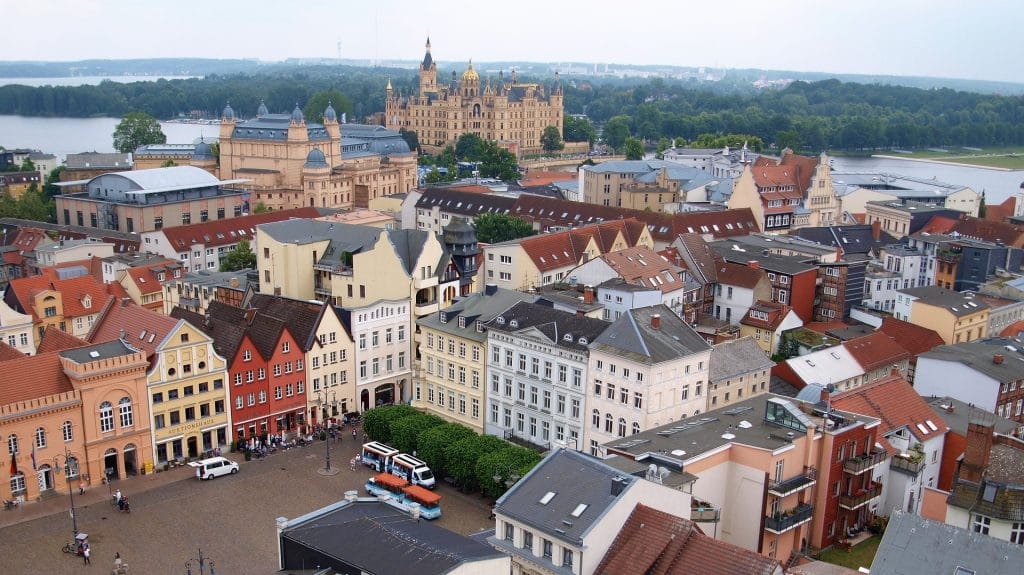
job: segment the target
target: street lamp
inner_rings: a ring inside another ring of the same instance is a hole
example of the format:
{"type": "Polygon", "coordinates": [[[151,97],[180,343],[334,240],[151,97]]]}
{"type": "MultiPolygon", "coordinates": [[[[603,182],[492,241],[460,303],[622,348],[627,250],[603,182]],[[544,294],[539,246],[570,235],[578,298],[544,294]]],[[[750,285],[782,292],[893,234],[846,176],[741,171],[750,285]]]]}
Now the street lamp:
{"type": "MultiPolygon", "coordinates": [[[[320,390],[316,402],[318,408],[324,409],[328,406],[337,406],[336,393],[335,391],[320,390]]],[[[337,473],[337,470],[332,470],[330,458],[330,439],[329,436],[325,442],[326,455],[325,458],[325,467],[318,471],[321,475],[333,475],[337,473]]],[[[326,416],[323,419],[325,423],[329,420],[326,416]]]]}
{"type": "Polygon", "coordinates": [[[511,465],[507,465],[502,468],[505,471],[495,474],[492,478],[496,484],[504,483],[509,490],[521,477],[520,475],[514,472],[511,465]]]}
{"type": "Polygon", "coordinates": [[[70,474],[71,469],[70,465],[73,460],[77,465],[77,458],[72,457],[65,445],[65,450],[63,456],[64,460],[64,465],[59,465],[58,460],[62,455],[60,454],[54,456],[53,461],[56,468],[63,468],[66,482],[68,486],[70,501],[70,514],[72,522],[73,532],[73,536],[77,536],[78,532],[77,525],[77,519],[70,474]]]}
{"type": "Polygon", "coordinates": [[[205,569],[208,563],[209,567],[209,575],[215,575],[214,566],[214,561],[210,558],[203,555],[201,549],[199,549],[198,557],[191,558],[185,563],[187,575],[192,575],[191,567],[194,561],[198,566],[200,575],[205,575],[205,569]]]}

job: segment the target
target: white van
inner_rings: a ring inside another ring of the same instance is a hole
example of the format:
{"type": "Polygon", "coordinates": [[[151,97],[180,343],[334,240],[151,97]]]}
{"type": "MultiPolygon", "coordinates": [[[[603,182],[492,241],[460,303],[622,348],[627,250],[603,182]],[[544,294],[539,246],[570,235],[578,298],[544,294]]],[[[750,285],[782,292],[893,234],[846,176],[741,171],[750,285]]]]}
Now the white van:
{"type": "Polygon", "coordinates": [[[189,462],[188,465],[196,469],[196,477],[202,480],[207,480],[224,475],[237,473],[239,468],[239,464],[224,457],[215,457],[193,462],[189,462]]]}
{"type": "Polygon", "coordinates": [[[435,486],[435,480],[434,475],[425,462],[405,453],[401,453],[392,457],[389,470],[391,474],[404,479],[415,485],[419,485],[428,489],[433,489],[435,486]]]}

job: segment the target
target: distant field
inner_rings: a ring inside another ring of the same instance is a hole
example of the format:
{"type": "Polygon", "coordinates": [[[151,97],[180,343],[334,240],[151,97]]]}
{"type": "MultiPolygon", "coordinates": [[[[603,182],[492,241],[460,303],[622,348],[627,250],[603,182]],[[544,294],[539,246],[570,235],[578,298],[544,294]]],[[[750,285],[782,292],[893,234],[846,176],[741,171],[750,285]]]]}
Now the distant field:
{"type": "Polygon", "coordinates": [[[960,163],[988,167],[1011,169],[1024,169],[1024,147],[996,147],[979,149],[967,149],[958,147],[940,148],[947,151],[943,152],[934,150],[893,151],[881,152],[885,155],[901,158],[912,159],[925,159],[943,162],[960,163]],[[1016,154],[1013,157],[1007,154],[1016,154]]]}
{"type": "Polygon", "coordinates": [[[937,161],[961,163],[989,167],[1003,168],[1007,169],[1018,170],[1024,169],[1024,155],[1008,156],[1002,156],[974,157],[948,158],[936,158],[937,161]]]}

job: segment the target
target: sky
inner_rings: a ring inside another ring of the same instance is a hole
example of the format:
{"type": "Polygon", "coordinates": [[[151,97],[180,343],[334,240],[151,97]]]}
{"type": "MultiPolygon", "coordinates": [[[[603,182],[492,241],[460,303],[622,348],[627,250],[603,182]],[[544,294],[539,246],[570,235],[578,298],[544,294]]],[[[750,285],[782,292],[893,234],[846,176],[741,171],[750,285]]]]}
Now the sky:
{"type": "Polygon", "coordinates": [[[460,1],[456,0],[174,0],[41,0],[37,2],[2,1],[0,14],[7,23],[0,35],[0,56],[5,60],[62,60],[180,57],[283,59],[293,57],[337,57],[339,41],[343,59],[414,60],[421,58],[426,35],[431,36],[434,57],[442,61],[498,61],[571,62],[693,66],[942,77],[1024,82],[1024,38],[1020,33],[1024,2],[1013,0],[739,0],[720,2],[686,0],[631,2],[603,0],[460,1]]]}

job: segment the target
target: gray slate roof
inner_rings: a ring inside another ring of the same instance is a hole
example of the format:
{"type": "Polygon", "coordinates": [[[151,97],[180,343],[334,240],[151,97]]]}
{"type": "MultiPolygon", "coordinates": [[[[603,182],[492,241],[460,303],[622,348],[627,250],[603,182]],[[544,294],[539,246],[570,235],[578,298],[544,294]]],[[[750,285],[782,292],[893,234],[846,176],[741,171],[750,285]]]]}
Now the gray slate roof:
{"type": "Polygon", "coordinates": [[[965,343],[939,346],[918,356],[936,360],[958,362],[1000,382],[1009,382],[1019,380],[1024,372],[1024,341],[1014,338],[988,338],[965,343]],[[992,360],[996,354],[1003,355],[1003,362],[998,364],[992,360]]]}
{"type": "Polygon", "coordinates": [[[989,304],[977,299],[972,299],[959,292],[933,285],[899,290],[900,292],[914,297],[919,301],[931,305],[945,308],[955,315],[960,316],[970,315],[989,308],[989,304]]]}
{"type": "Polygon", "coordinates": [[[498,288],[494,294],[480,293],[474,294],[464,299],[457,300],[449,307],[437,314],[432,314],[417,320],[417,324],[423,327],[440,331],[459,337],[481,342],[487,339],[486,332],[476,331],[476,321],[486,322],[520,302],[535,302],[538,297],[522,292],[498,288]],[[446,322],[441,322],[440,313],[446,314],[446,322]],[[459,318],[464,318],[464,327],[460,327],[459,318]]]}
{"type": "Polygon", "coordinates": [[[673,360],[709,350],[711,346],[680,318],[663,304],[654,306],[629,310],[620,317],[593,342],[592,349],[618,355],[637,362],[652,364],[673,360]],[[660,328],[656,329],[651,325],[654,314],[660,316],[660,328]]]}
{"type": "Polygon", "coordinates": [[[996,416],[962,401],[948,397],[929,396],[925,398],[935,413],[939,415],[946,423],[950,430],[966,437],[972,410],[976,410],[980,413],[985,413],[985,416],[994,420],[994,432],[1006,435],[1012,434],[1019,424],[1011,420],[996,416]]]}
{"type": "Polygon", "coordinates": [[[745,337],[738,339],[723,342],[712,347],[709,382],[714,383],[728,380],[735,377],[763,370],[770,370],[775,364],[765,354],[752,337],[745,337]]]}
{"type": "Polygon", "coordinates": [[[205,170],[192,166],[174,166],[168,167],[120,172],[106,177],[119,177],[129,180],[134,184],[133,189],[142,190],[147,190],[167,188],[187,188],[217,186],[221,181],[205,170]]]}
{"type": "Polygon", "coordinates": [[[123,340],[118,339],[112,341],[66,350],[59,353],[59,355],[80,364],[133,354],[139,351],[125,344],[123,340]]]}
{"type": "Polygon", "coordinates": [[[130,155],[118,153],[93,153],[68,154],[65,160],[66,167],[72,169],[89,169],[122,168],[127,169],[131,167],[130,155]]]}
{"type": "Polygon", "coordinates": [[[871,565],[871,575],[917,575],[925,573],[953,575],[1019,575],[1024,559],[1024,546],[1018,545],[949,525],[926,519],[896,510],[893,514],[871,565]]]}
{"type": "Polygon", "coordinates": [[[579,545],[589,531],[607,510],[640,479],[626,474],[593,458],[570,449],[558,449],[550,454],[496,502],[495,513],[511,517],[558,539],[579,545]],[[618,496],[612,496],[612,480],[616,478],[623,478],[626,486],[618,496]],[[572,515],[579,505],[586,505],[585,510],[576,517],[572,515]],[[555,493],[546,505],[539,502],[550,492],[555,493]]]}
{"type": "MultiPolygon", "coordinates": [[[[338,509],[321,514],[296,526],[285,529],[281,537],[374,575],[403,575],[409,573],[427,575],[448,573],[463,564],[502,557],[502,553],[490,546],[458,534],[426,521],[420,521],[386,504],[375,501],[361,500],[343,505],[338,509]]],[[[301,565],[285,565],[290,569],[298,569],[301,565]]]]}
{"type": "Polygon", "coordinates": [[[578,351],[585,351],[590,343],[596,340],[611,324],[605,321],[558,310],[541,304],[520,302],[485,324],[487,329],[509,333],[520,333],[534,328],[557,346],[578,351]]]}

